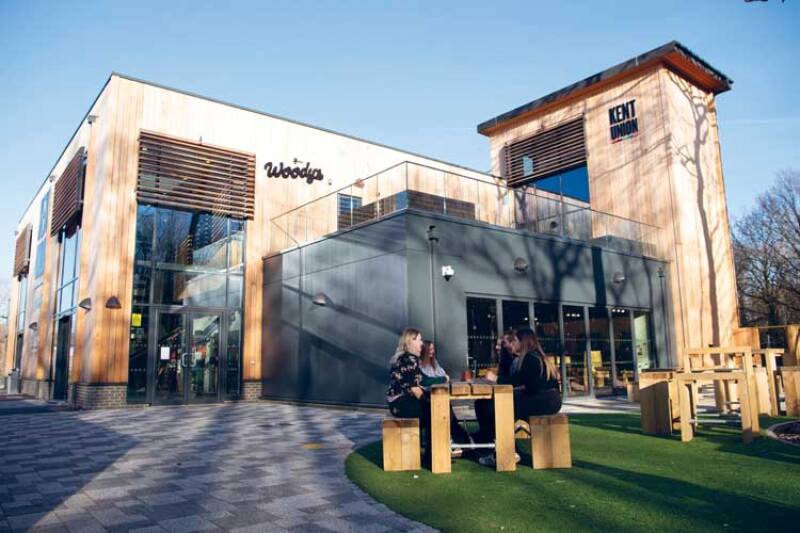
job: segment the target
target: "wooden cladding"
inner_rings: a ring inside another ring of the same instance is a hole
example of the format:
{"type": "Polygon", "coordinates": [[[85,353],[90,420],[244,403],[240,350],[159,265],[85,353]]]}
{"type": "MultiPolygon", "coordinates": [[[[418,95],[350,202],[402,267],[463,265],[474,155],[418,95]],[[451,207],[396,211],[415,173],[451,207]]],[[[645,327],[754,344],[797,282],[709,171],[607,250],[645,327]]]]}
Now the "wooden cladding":
{"type": "Polygon", "coordinates": [[[580,165],[586,162],[586,152],[584,134],[583,119],[582,117],[512,143],[505,147],[505,176],[509,186],[521,185],[580,165]]]}
{"type": "Polygon", "coordinates": [[[143,130],[140,134],[137,197],[138,202],[202,211],[240,219],[253,219],[255,206],[255,155],[169,137],[143,130]]]}
{"type": "Polygon", "coordinates": [[[19,234],[16,240],[14,265],[13,274],[15,277],[24,275],[29,272],[32,234],[32,227],[29,223],[19,234]]]}
{"type": "Polygon", "coordinates": [[[72,158],[64,171],[56,182],[54,188],[53,211],[50,230],[51,235],[57,235],[62,228],[79,224],[79,218],[83,204],[83,192],[85,169],[85,150],[82,146],[72,158]]]}

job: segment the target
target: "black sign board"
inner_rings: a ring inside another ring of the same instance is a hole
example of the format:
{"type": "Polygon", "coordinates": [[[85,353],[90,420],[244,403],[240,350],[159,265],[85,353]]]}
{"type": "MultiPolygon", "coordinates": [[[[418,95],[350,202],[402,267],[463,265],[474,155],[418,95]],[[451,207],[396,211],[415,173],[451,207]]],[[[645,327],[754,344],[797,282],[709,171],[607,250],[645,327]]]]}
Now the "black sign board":
{"type": "Polygon", "coordinates": [[[636,114],[635,99],[634,99],[619,105],[615,106],[609,109],[610,139],[614,143],[636,136],[639,130],[638,125],[638,119],[636,114]]]}

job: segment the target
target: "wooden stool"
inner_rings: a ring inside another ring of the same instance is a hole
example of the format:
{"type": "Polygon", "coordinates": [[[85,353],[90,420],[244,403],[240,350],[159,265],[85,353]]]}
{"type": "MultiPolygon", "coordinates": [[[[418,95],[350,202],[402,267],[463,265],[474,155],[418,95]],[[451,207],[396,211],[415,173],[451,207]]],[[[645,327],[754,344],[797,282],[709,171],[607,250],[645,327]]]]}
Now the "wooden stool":
{"type": "Polygon", "coordinates": [[[568,421],[568,417],[562,413],[556,415],[532,417],[528,418],[531,432],[531,448],[533,469],[565,468],[572,468],[571,450],[568,421]]]}
{"type": "Polygon", "coordinates": [[[383,443],[383,466],[385,471],[398,471],[417,470],[421,469],[419,419],[413,418],[384,418],[382,427],[383,443]]]}
{"type": "Polygon", "coordinates": [[[640,394],[639,383],[631,382],[626,383],[627,395],[627,400],[631,402],[638,403],[640,402],[640,394]]]}
{"type": "Polygon", "coordinates": [[[670,376],[657,381],[651,380],[649,375],[643,374],[640,383],[641,421],[641,426],[644,433],[656,435],[671,435],[673,427],[673,419],[671,391],[670,376]]]}

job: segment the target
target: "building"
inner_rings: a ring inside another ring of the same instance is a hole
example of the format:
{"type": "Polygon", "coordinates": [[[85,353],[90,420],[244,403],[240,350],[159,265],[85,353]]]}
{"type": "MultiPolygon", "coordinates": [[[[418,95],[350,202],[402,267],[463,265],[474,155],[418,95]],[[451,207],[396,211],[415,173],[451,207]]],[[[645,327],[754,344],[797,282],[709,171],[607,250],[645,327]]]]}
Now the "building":
{"type": "Polygon", "coordinates": [[[452,374],[491,363],[493,341],[504,329],[526,325],[536,328],[549,355],[561,366],[565,395],[616,394],[644,368],[676,365],[684,347],[730,342],[737,323],[736,292],[714,103],[716,95],[729,89],[732,82],[675,41],[478,125],[478,131],[489,138],[492,169],[488,174],[319,128],[112,73],[22,218],[18,227],[5,370],[19,372],[23,393],[66,400],[85,408],[142,403],[189,403],[261,397],[365,405],[382,404],[388,361],[402,327],[416,325],[437,342],[441,361],[452,374]]]}

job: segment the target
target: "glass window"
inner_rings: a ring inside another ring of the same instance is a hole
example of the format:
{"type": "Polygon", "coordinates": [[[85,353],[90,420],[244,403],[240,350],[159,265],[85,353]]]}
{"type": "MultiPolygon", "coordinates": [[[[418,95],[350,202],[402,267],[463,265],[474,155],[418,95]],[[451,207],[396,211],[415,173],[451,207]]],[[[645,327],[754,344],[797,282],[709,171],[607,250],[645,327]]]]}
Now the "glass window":
{"type": "Polygon", "coordinates": [[[68,311],[74,307],[74,292],[75,282],[65,285],[59,292],[59,298],[58,313],[63,313],[68,311]]]}
{"type": "Polygon", "coordinates": [[[139,303],[146,304],[150,303],[150,295],[152,268],[149,263],[145,262],[144,264],[138,261],[134,268],[133,285],[133,303],[139,303]]]}
{"type": "Polygon", "coordinates": [[[152,256],[153,232],[155,220],[155,214],[156,208],[148,205],[139,205],[137,211],[137,224],[136,233],[135,256],[136,260],[150,260],[152,256]]]}
{"type": "Polygon", "coordinates": [[[526,328],[530,328],[529,305],[527,301],[521,301],[503,300],[502,304],[503,316],[503,331],[507,331],[511,329],[526,328]]]}
{"type": "Polygon", "coordinates": [[[615,361],[616,371],[614,387],[624,388],[627,383],[634,381],[633,370],[634,362],[633,355],[632,327],[630,310],[619,308],[611,308],[614,331],[615,361]]]}
{"type": "Polygon", "coordinates": [[[188,212],[166,209],[159,209],[157,221],[156,252],[155,260],[163,263],[175,265],[195,265],[218,269],[225,269],[227,260],[227,219],[208,213],[188,212]]]}
{"type": "Polygon", "coordinates": [[[536,302],[534,309],[534,317],[535,331],[542,347],[548,357],[550,357],[554,364],[560,368],[561,360],[561,343],[558,305],[546,303],[536,302]]]}
{"type": "MultiPolygon", "coordinates": [[[[633,313],[634,318],[635,342],[636,363],[639,370],[650,368],[656,368],[658,365],[656,361],[655,352],[653,341],[651,313],[647,311],[637,311],[633,313]]],[[[780,331],[786,331],[781,329],[780,331]]]]}
{"type": "Polygon", "coordinates": [[[564,331],[564,355],[569,395],[577,396],[589,394],[588,370],[586,364],[586,333],[584,317],[584,308],[580,306],[573,306],[563,305],[562,310],[562,316],[564,331]]]}
{"type": "Polygon", "coordinates": [[[25,322],[27,301],[28,277],[23,277],[19,282],[16,327],[17,331],[24,331],[26,326],[25,322]]]}
{"type": "Polygon", "coordinates": [[[475,369],[491,366],[493,361],[493,350],[497,337],[497,307],[496,300],[492,299],[468,297],[466,302],[467,310],[467,323],[468,357],[471,367],[475,369]]]}
{"type": "Polygon", "coordinates": [[[601,396],[613,393],[612,378],[611,349],[609,317],[608,310],[604,307],[589,307],[590,357],[595,394],[601,396]]]}
{"type": "Polygon", "coordinates": [[[180,305],[204,307],[226,307],[226,276],[222,275],[191,272],[160,270],[155,270],[154,303],[172,305],[180,305]]]}
{"type": "Polygon", "coordinates": [[[37,279],[43,275],[45,268],[46,251],[47,239],[42,239],[38,244],[36,250],[36,257],[34,274],[34,278],[37,279]]]}
{"type": "Polygon", "coordinates": [[[244,260],[244,237],[245,235],[244,222],[239,220],[231,219],[229,221],[230,225],[229,256],[228,263],[230,267],[239,267],[243,266],[244,260]]]}
{"type": "Polygon", "coordinates": [[[38,229],[37,236],[37,240],[41,240],[46,236],[47,232],[49,213],[49,192],[44,195],[41,201],[40,206],[40,213],[38,229]]]}
{"type": "Polygon", "coordinates": [[[62,283],[68,282],[76,277],[76,271],[78,240],[79,232],[75,232],[72,236],[63,238],[62,245],[62,262],[61,279],[62,283]]]}
{"type": "Polygon", "coordinates": [[[537,190],[542,190],[572,198],[588,203],[590,201],[589,186],[588,169],[586,165],[585,165],[566,171],[536,181],[535,186],[537,190]]]}

